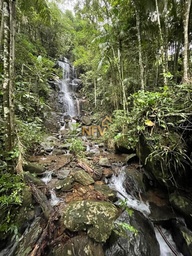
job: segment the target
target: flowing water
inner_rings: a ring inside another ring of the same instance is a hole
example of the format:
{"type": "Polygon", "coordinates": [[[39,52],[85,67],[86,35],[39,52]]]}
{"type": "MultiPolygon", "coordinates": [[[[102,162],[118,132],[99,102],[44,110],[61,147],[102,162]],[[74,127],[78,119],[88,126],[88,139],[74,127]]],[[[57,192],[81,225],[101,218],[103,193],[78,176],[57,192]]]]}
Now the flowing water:
{"type": "Polygon", "coordinates": [[[126,202],[127,206],[133,209],[137,210],[141,212],[145,215],[151,214],[150,213],[150,211],[149,204],[138,200],[134,198],[126,192],[125,187],[124,189],[123,183],[125,179],[125,174],[122,169],[118,176],[113,175],[110,181],[110,182],[109,186],[116,191],[117,191],[117,196],[122,200],[126,200],[126,202]]]}
{"type": "Polygon", "coordinates": [[[56,196],[55,190],[53,189],[51,189],[50,192],[51,198],[50,199],[50,203],[52,206],[56,206],[57,205],[61,202],[62,202],[62,200],[56,196]]]}
{"type": "Polygon", "coordinates": [[[160,256],[172,256],[174,255],[179,256],[183,256],[183,254],[177,251],[177,249],[174,241],[173,240],[171,235],[169,231],[161,227],[156,227],[154,228],[156,237],[159,243],[160,248],[160,252],[161,252],[160,256]],[[165,242],[165,240],[166,239],[167,242],[165,242]],[[164,238],[162,237],[165,237],[165,239],[164,238]]]}
{"type": "Polygon", "coordinates": [[[46,185],[51,181],[52,177],[52,171],[46,171],[44,174],[43,178],[41,179],[46,185]]]}
{"type": "MultiPolygon", "coordinates": [[[[147,218],[151,211],[150,212],[150,207],[148,203],[146,202],[140,201],[127,193],[125,187],[124,189],[123,183],[125,179],[125,173],[122,168],[119,173],[118,175],[113,175],[111,179],[110,180],[109,185],[113,190],[117,191],[117,195],[119,199],[124,200],[129,208],[131,208],[140,212],[147,218]]],[[[174,255],[178,256],[182,256],[183,254],[179,253],[177,249],[175,243],[172,238],[171,234],[168,230],[164,229],[160,226],[155,226],[154,229],[157,240],[159,244],[160,250],[160,256],[174,256],[174,255]]]]}
{"type": "Polygon", "coordinates": [[[74,77],[74,70],[66,58],[64,61],[58,61],[58,65],[62,68],[63,72],[63,78],[60,80],[59,85],[60,89],[59,96],[59,102],[62,104],[63,108],[63,112],[65,115],[69,115],[72,117],[76,116],[77,115],[76,104],[76,100],[74,97],[74,93],[72,83],[72,81],[74,77]]]}

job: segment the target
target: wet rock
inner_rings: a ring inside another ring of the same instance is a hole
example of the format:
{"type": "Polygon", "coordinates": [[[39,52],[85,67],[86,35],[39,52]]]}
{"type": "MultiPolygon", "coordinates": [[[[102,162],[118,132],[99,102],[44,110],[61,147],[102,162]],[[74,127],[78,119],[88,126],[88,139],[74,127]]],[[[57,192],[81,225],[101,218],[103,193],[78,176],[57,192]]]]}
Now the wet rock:
{"type": "Polygon", "coordinates": [[[91,125],[92,122],[89,116],[83,116],[81,119],[82,124],[85,125],[91,125]]]}
{"type": "Polygon", "coordinates": [[[134,197],[139,198],[139,195],[145,191],[145,189],[143,181],[143,174],[141,172],[134,168],[132,168],[129,166],[124,169],[125,175],[125,182],[124,180],[123,184],[126,190],[126,192],[134,197]]]}
{"type": "Polygon", "coordinates": [[[32,224],[29,230],[26,230],[22,237],[15,255],[24,256],[28,256],[32,250],[43,229],[41,226],[41,218],[39,217],[37,217],[32,224]]]}
{"type": "Polygon", "coordinates": [[[192,228],[192,202],[190,198],[188,198],[184,195],[180,193],[176,192],[174,193],[172,193],[169,198],[170,200],[171,205],[184,216],[188,225],[192,228]]]}
{"type": "Polygon", "coordinates": [[[171,227],[172,225],[172,229],[171,230],[173,238],[178,248],[183,254],[183,255],[188,256],[192,256],[192,232],[190,231],[182,220],[183,219],[175,219],[177,220],[172,220],[171,227]]]}
{"type": "Polygon", "coordinates": [[[77,236],[69,240],[63,245],[62,245],[55,247],[50,255],[51,256],[104,256],[104,253],[101,244],[99,244],[95,242],[86,236],[77,236]]]}
{"type": "Polygon", "coordinates": [[[59,170],[57,173],[57,177],[59,180],[63,180],[64,179],[69,175],[70,171],[71,170],[66,169],[62,169],[64,170],[59,170]]]}
{"type": "Polygon", "coordinates": [[[134,153],[130,154],[128,154],[125,159],[126,163],[128,163],[132,162],[136,160],[138,160],[138,158],[136,154],[134,153]]]}
{"type": "Polygon", "coordinates": [[[67,176],[69,177],[64,178],[66,179],[60,180],[56,183],[55,188],[56,190],[60,190],[64,192],[66,191],[70,191],[72,189],[74,181],[75,181],[73,177],[71,176],[67,176]]]}
{"type": "Polygon", "coordinates": [[[53,152],[54,155],[62,155],[66,153],[66,150],[62,149],[54,148],[52,152],[53,152]]]}
{"type": "Polygon", "coordinates": [[[73,202],[68,205],[64,213],[64,224],[66,228],[72,231],[77,231],[86,230],[89,237],[93,239],[98,242],[105,242],[109,237],[113,228],[113,222],[116,217],[118,212],[115,206],[108,202],[86,201],[79,201],[77,202],[73,202]]]}
{"type": "Polygon", "coordinates": [[[117,198],[116,194],[118,194],[108,186],[104,184],[96,184],[98,183],[94,184],[94,186],[95,190],[100,192],[101,193],[108,199],[111,201],[115,201],[117,198]]]}
{"type": "Polygon", "coordinates": [[[160,252],[159,245],[156,239],[154,230],[152,226],[149,222],[140,212],[134,211],[131,215],[125,210],[119,217],[116,221],[116,228],[116,232],[113,232],[110,238],[107,242],[105,246],[105,256],[125,256],[129,255],[146,256],[159,256],[160,252]]]}
{"type": "Polygon", "coordinates": [[[81,170],[77,171],[73,174],[73,176],[74,178],[76,182],[77,182],[85,186],[88,185],[93,184],[94,182],[93,178],[87,173],[85,171],[81,170]]]}
{"type": "Polygon", "coordinates": [[[152,220],[154,222],[161,222],[168,221],[176,217],[175,213],[172,208],[171,206],[167,205],[159,206],[151,202],[149,205],[150,205],[150,208],[151,212],[149,216],[150,220],[152,220]]]}
{"type": "Polygon", "coordinates": [[[102,156],[99,160],[99,165],[105,167],[111,167],[111,165],[108,158],[103,158],[102,156]]]}
{"type": "Polygon", "coordinates": [[[170,152],[170,159],[165,160],[165,155],[163,151],[159,149],[159,153],[155,154],[152,159],[148,159],[149,155],[155,152],[154,145],[157,145],[157,140],[161,143],[161,147],[168,148],[176,148],[177,150],[176,152],[184,152],[186,149],[185,144],[181,142],[180,135],[176,133],[169,133],[169,136],[161,131],[160,130],[157,136],[157,133],[155,138],[155,133],[152,137],[146,134],[140,136],[139,141],[137,148],[137,154],[141,162],[144,166],[146,172],[153,178],[162,186],[167,188],[172,189],[176,187],[181,187],[183,180],[186,180],[186,173],[181,167],[182,165],[185,166],[186,162],[185,158],[180,156],[179,160],[177,158],[180,153],[177,156],[177,153],[173,156],[170,152]],[[172,170],[170,168],[172,162],[172,170]],[[173,166],[178,165],[175,167],[173,166]]]}
{"type": "Polygon", "coordinates": [[[23,169],[24,171],[37,174],[40,175],[38,174],[43,174],[44,172],[45,171],[43,166],[33,163],[26,163],[28,164],[24,164],[23,169]]]}
{"type": "Polygon", "coordinates": [[[112,177],[113,173],[113,171],[109,168],[105,168],[103,171],[103,176],[106,178],[108,178],[112,177]]]}

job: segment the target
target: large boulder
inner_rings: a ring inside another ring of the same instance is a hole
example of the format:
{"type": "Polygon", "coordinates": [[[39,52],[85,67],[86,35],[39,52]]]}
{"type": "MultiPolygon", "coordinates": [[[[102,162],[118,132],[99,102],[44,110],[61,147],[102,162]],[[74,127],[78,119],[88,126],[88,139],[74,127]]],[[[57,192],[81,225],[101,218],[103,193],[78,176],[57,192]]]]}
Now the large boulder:
{"type": "Polygon", "coordinates": [[[192,233],[187,227],[184,221],[183,220],[178,218],[179,219],[176,219],[172,220],[171,225],[171,230],[173,238],[178,248],[182,253],[184,255],[188,256],[192,256],[192,233]]]}
{"type": "Polygon", "coordinates": [[[141,256],[159,256],[160,252],[159,245],[156,238],[154,230],[151,223],[140,213],[136,211],[133,212],[133,214],[130,214],[125,210],[119,217],[116,221],[117,230],[114,232],[112,234],[105,246],[105,256],[126,256],[130,255],[130,256],[134,255],[141,256]]]}
{"type": "Polygon", "coordinates": [[[190,227],[192,230],[192,204],[191,199],[187,197],[183,194],[176,192],[171,194],[170,194],[169,198],[170,202],[174,209],[175,209],[179,212],[184,216],[187,223],[190,227]]]}
{"type": "Polygon", "coordinates": [[[57,246],[53,249],[51,254],[48,256],[104,256],[104,251],[103,253],[102,245],[95,242],[86,236],[76,236],[67,241],[65,244],[57,246]]]}
{"type": "Polygon", "coordinates": [[[163,132],[164,131],[159,131],[159,133],[154,133],[152,137],[147,133],[140,136],[139,142],[137,148],[137,154],[141,162],[144,166],[145,170],[148,175],[148,177],[153,179],[157,181],[161,186],[166,187],[170,189],[175,189],[175,187],[180,187],[186,179],[186,169],[185,171],[186,160],[184,154],[186,148],[185,144],[181,140],[179,134],[173,132],[168,134],[163,132]]]}
{"type": "Polygon", "coordinates": [[[64,215],[64,224],[66,228],[72,231],[77,231],[86,230],[89,237],[93,239],[98,242],[105,242],[109,237],[113,228],[113,223],[117,216],[118,212],[117,208],[113,204],[109,202],[87,201],[78,201],[70,203],[66,208],[64,215]]]}
{"type": "Polygon", "coordinates": [[[140,198],[139,197],[140,194],[145,192],[145,187],[143,181],[143,173],[138,170],[132,166],[131,165],[125,168],[124,169],[125,175],[125,179],[123,183],[124,186],[126,190],[126,192],[136,198],[140,198]]]}

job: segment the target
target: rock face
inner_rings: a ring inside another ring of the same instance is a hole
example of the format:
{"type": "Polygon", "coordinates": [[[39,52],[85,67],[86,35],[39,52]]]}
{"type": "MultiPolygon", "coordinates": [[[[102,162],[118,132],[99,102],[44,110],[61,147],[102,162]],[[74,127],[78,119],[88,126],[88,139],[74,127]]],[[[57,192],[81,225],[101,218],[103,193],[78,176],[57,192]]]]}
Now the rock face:
{"type": "Polygon", "coordinates": [[[174,208],[178,211],[185,217],[186,221],[190,227],[191,229],[192,227],[192,214],[191,216],[192,210],[192,204],[191,199],[190,199],[183,195],[176,192],[170,195],[170,202],[174,208]]]}
{"type": "Polygon", "coordinates": [[[98,244],[86,236],[77,236],[69,240],[63,245],[58,246],[54,248],[52,252],[49,256],[104,256],[104,253],[101,244],[98,244]]]}
{"type": "Polygon", "coordinates": [[[160,133],[150,137],[146,135],[141,135],[137,149],[137,154],[145,169],[149,176],[156,180],[161,185],[170,189],[174,189],[183,185],[182,182],[186,180],[186,172],[184,169],[187,161],[183,157],[181,152],[183,152],[186,150],[185,145],[180,142],[180,136],[176,133],[169,134],[169,136],[162,134],[162,130],[160,133]],[[158,145],[156,140],[160,141],[160,146],[158,145]],[[158,148],[156,149],[154,148],[155,144],[158,148]],[[157,138],[154,136],[158,136],[157,138]],[[152,156],[151,158],[148,156],[152,156]]]}
{"type": "Polygon", "coordinates": [[[77,231],[86,230],[89,237],[94,239],[97,242],[105,242],[109,237],[113,228],[113,222],[117,216],[118,212],[116,208],[113,204],[108,202],[86,201],[79,201],[77,202],[73,202],[68,205],[65,211],[64,216],[64,224],[66,228],[72,231],[77,231]]]}
{"type": "Polygon", "coordinates": [[[134,255],[141,256],[160,256],[160,251],[158,243],[156,239],[154,231],[152,226],[146,218],[140,213],[136,211],[131,215],[124,211],[119,217],[116,221],[117,225],[117,232],[112,234],[112,235],[106,244],[105,249],[105,256],[126,256],[130,255],[130,256],[134,255]],[[131,225],[128,229],[126,224],[131,225]]]}

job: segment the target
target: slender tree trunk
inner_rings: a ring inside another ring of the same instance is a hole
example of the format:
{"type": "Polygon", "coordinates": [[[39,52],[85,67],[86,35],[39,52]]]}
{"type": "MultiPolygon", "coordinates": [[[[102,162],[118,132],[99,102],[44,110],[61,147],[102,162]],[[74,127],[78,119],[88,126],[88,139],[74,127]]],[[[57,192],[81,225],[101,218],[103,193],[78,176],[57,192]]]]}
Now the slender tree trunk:
{"type": "Polygon", "coordinates": [[[136,23],[137,34],[138,42],[139,58],[139,62],[140,74],[141,90],[144,90],[145,89],[144,74],[144,70],[143,61],[142,52],[141,35],[141,31],[140,27],[141,27],[140,21],[140,17],[136,6],[133,0],[134,9],[135,7],[136,23]]]}
{"type": "Polygon", "coordinates": [[[8,152],[12,150],[14,146],[14,136],[15,138],[14,129],[14,117],[13,90],[14,68],[14,27],[15,29],[13,15],[15,11],[15,1],[9,0],[4,0],[3,8],[4,22],[3,31],[4,29],[3,46],[3,60],[4,58],[3,67],[4,76],[3,85],[3,114],[5,126],[5,137],[4,135],[5,150],[8,152]]]}
{"type": "Polygon", "coordinates": [[[186,0],[184,3],[184,13],[183,17],[184,35],[184,44],[183,61],[183,82],[189,82],[189,64],[188,66],[189,58],[188,54],[189,48],[189,37],[188,35],[189,19],[191,5],[191,2],[192,0],[186,0]]]}
{"type": "Polygon", "coordinates": [[[1,0],[0,7],[1,16],[0,31],[0,52],[2,50],[3,42],[3,26],[4,22],[3,7],[3,0],[1,0]]]}
{"type": "Polygon", "coordinates": [[[159,31],[160,41],[160,47],[162,59],[162,66],[164,77],[164,84],[168,85],[167,84],[167,79],[165,75],[167,73],[166,66],[166,61],[165,52],[164,43],[162,31],[161,27],[161,23],[160,19],[159,10],[158,2],[159,1],[155,0],[156,7],[157,17],[159,31]]]}

